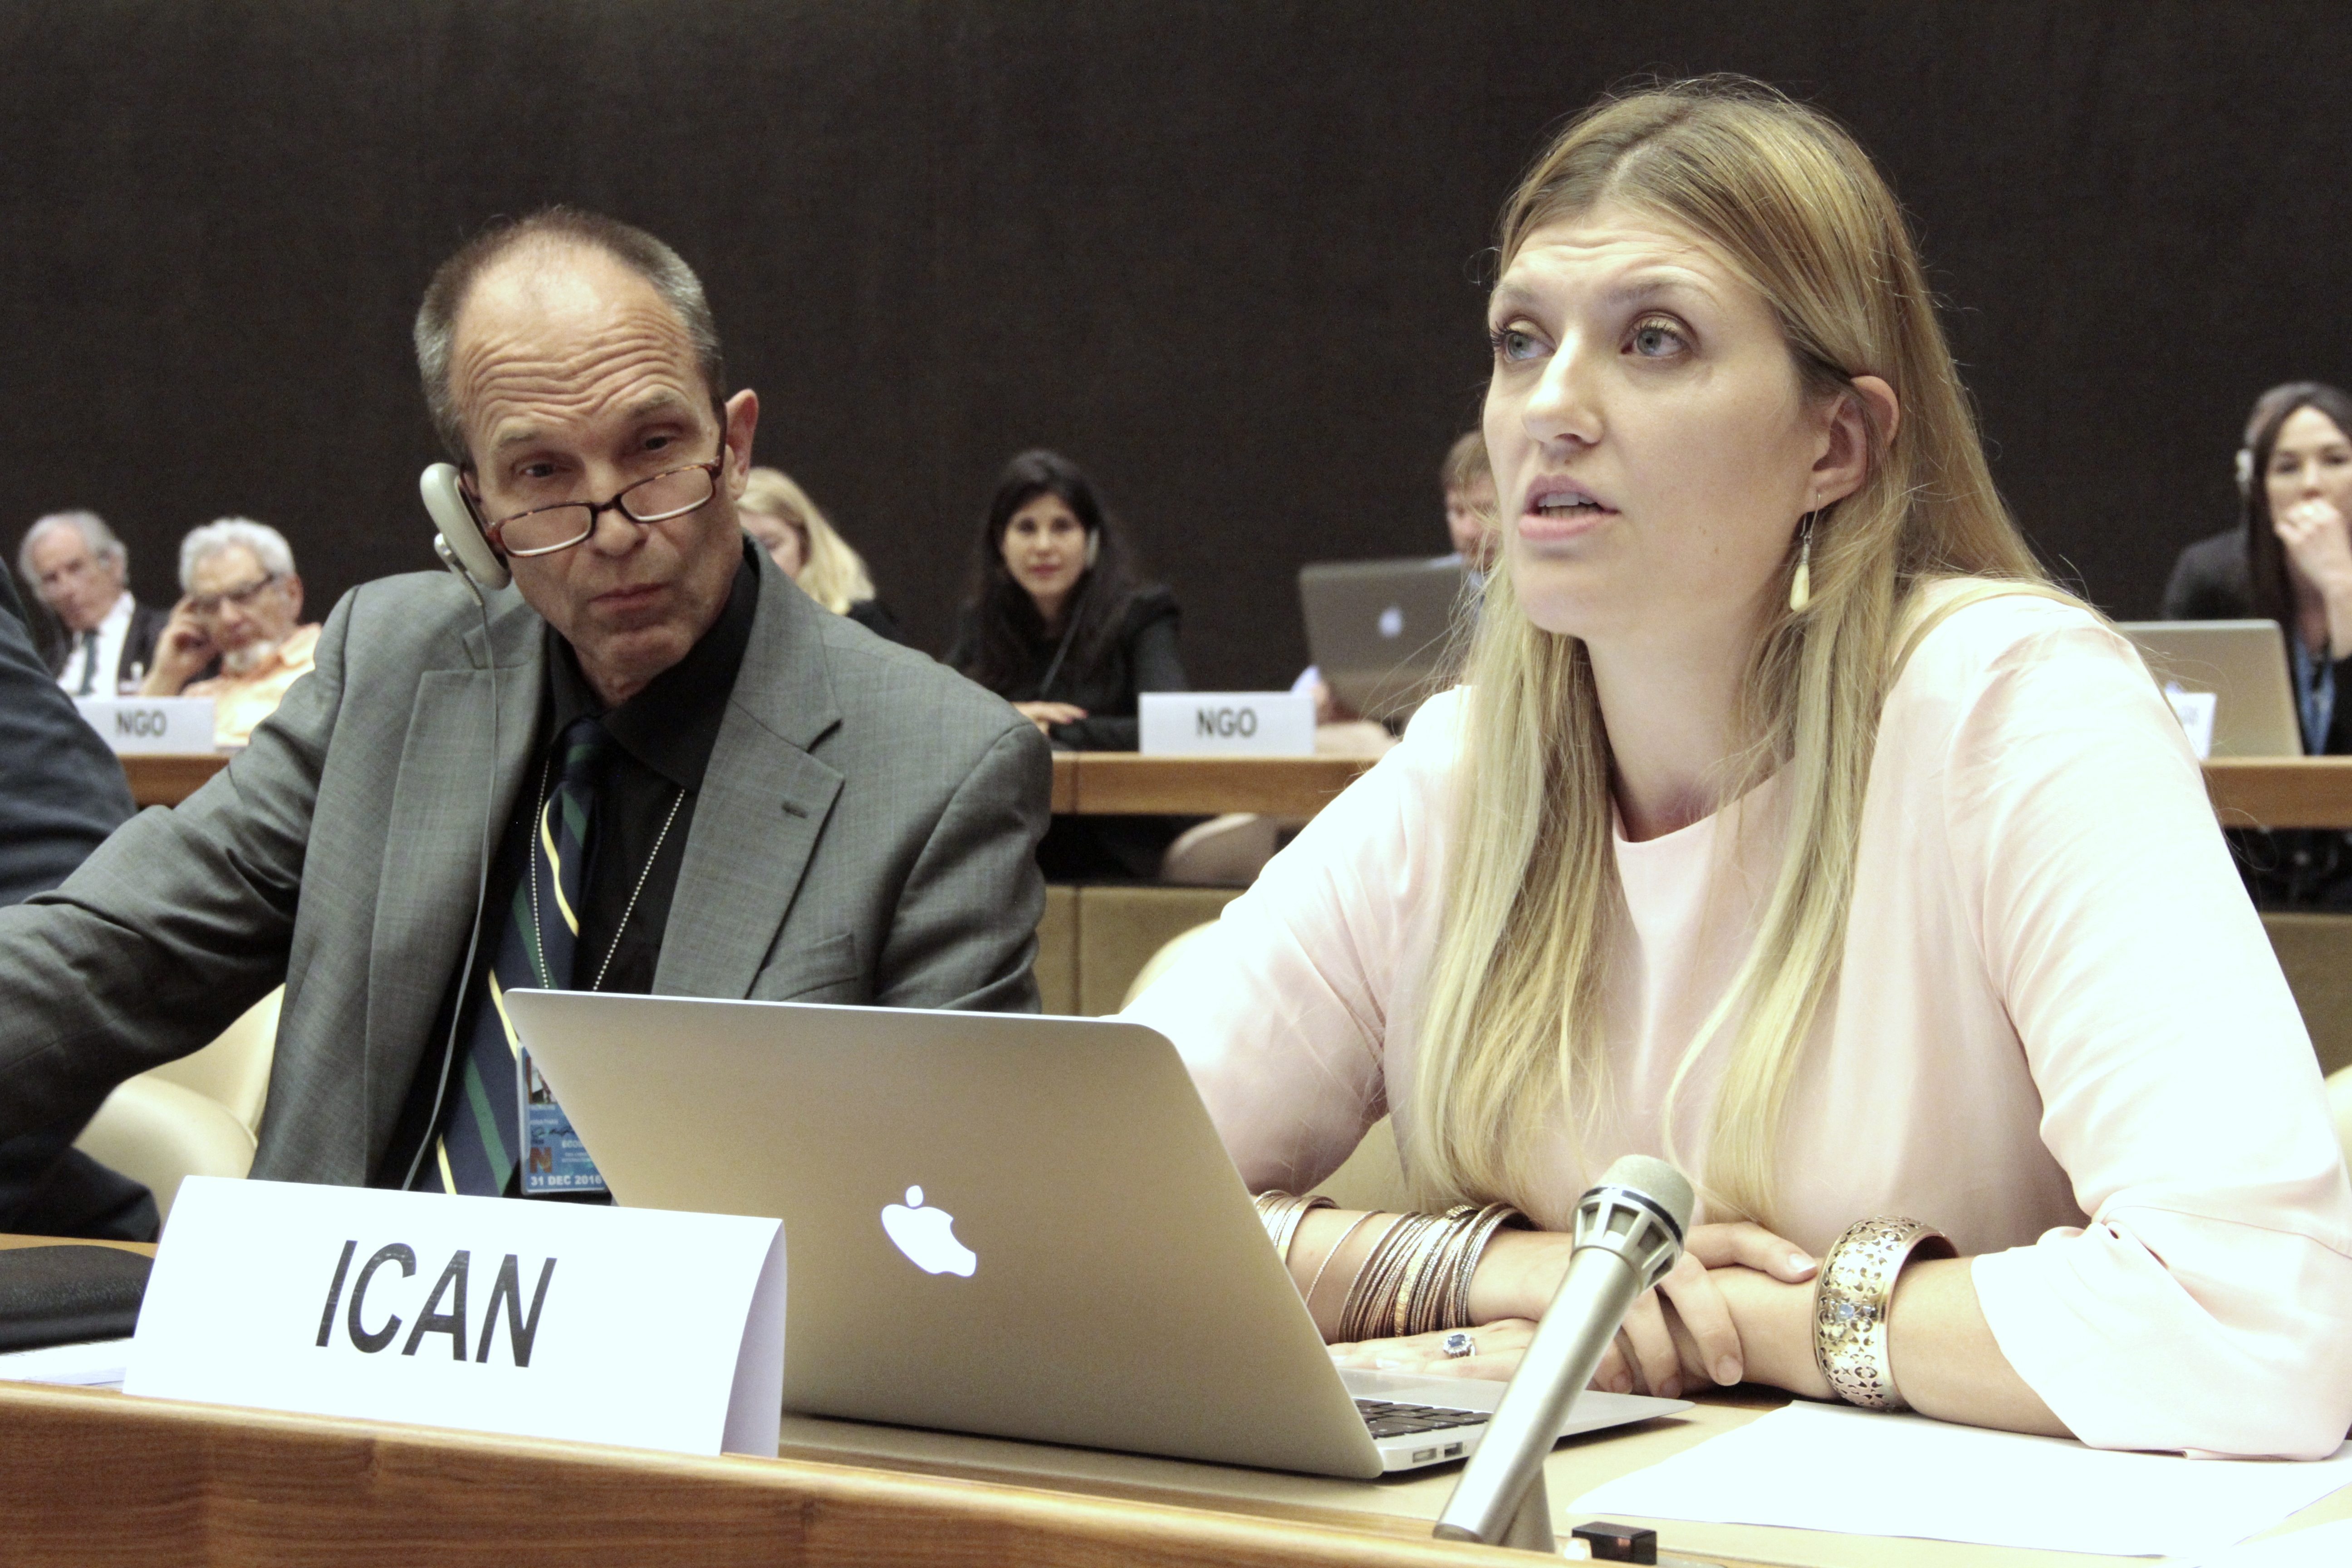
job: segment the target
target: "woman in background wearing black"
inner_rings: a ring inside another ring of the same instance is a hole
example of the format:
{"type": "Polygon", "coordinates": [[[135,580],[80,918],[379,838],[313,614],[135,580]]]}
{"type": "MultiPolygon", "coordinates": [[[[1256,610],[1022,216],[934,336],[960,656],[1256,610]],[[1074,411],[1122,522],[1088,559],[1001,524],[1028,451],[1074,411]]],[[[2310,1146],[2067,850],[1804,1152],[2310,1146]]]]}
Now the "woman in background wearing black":
{"type": "MultiPolygon", "coordinates": [[[[1062,750],[1133,751],[1139,744],[1138,694],[1188,689],[1177,647],[1178,606],[1168,588],[1139,584],[1125,542],[1082,469],[1056,453],[1037,448],[1014,457],[999,478],[978,542],[970,592],[947,663],[1005,699],[1062,750]]],[[[1057,818],[1038,853],[1048,878],[1151,877],[1181,821],[1158,817],[1057,818]]]]}
{"type": "MultiPolygon", "coordinates": [[[[2256,400],[2237,460],[2242,503],[2240,527],[2188,547],[2179,557],[2165,592],[2164,613],[2170,619],[2271,619],[2286,630],[2291,678],[2306,754],[2352,754],[2352,395],[2325,384],[2300,381],[2273,387],[2256,400]]],[[[2341,832],[2264,833],[2237,831],[2230,835],[2252,892],[2263,907],[2352,904],[2352,845],[2341,832]]]]}

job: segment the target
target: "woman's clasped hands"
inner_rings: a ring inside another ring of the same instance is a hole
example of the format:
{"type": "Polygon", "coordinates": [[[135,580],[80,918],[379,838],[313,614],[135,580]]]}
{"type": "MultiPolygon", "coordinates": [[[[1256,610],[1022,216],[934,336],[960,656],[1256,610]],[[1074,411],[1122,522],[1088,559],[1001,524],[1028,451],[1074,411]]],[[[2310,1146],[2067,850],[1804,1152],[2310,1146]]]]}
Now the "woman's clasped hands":
{"type": "MultiPolygon", "coordinates": [[[[1695,1226],[1681,1258],[1659,1286],[1638,1298],[1591,1380],[1593,1389],[1676,1397],[1687,1389],[1768,1376],[1764,1365],[1790,1360],[1788,1328],[1807,1314],[1817,1261],[1794,1244],[1750,1222],[1695,1226]]],[[[1501,1287],[1520,1315],[1500,1316],[1474,1329],[1330,1345],[1338,1365],[1415,1374],[1509,1379],[1534,1334],[1538,1316],[1564,1276],[1573,1242],[1559,1233],[1507,1232],[1497,1237],[1480,1272],[1509,1270],[1514,1277],[1501,1287]]]]}

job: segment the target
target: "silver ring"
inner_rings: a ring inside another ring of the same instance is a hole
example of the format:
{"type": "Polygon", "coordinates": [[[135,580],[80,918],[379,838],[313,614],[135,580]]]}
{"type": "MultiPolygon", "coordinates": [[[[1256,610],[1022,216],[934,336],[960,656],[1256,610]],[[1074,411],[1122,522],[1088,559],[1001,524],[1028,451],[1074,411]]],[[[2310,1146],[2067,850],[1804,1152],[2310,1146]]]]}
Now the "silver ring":
{"type": "Polygon", "coordinates": [[[1454,1359],[1470,1357],[1477,1353],[1477,1347],[1472,1336],[1467,1331],[1456,1331],[1448,1333],[1441,1342],[1440,1347],[1445,1357],[1454,1359]]]}

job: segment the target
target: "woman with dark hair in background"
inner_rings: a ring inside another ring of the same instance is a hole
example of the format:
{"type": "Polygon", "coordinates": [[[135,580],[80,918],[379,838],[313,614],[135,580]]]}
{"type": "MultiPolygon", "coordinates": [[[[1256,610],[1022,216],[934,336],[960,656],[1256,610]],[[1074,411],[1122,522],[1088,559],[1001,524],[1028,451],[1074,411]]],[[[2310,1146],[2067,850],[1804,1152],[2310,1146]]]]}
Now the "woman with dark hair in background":
{"type": "Polygon", "coordinates": [[[1057,453],[1036,448],[1015,456],[999,477],[976,554],[971,586],[947,663],[1008,700],[1059,747],[1071,750],[1131,751],[1138,745],[1137,693],[1181,690],[1187,687],[1177,647],[1178,607],[1169,589],[1137,584],[1129,552],[1082,469],[1057,453]]]}
{"type": "MultiPolygon", "coordinates": [[[[1036,448],[1013,458],[998,479],[977,546],[971,589],[946,663],[1008,700],[1062,750],[1132,751],[1139,745],[1138,693],[1188,689],[1177,647],[1179,608],[1167,587],[1139,584],[1125,542],[1082,469],[1058,453],[1036,448]]],[[[1058,818],[1039,852],[1049,877],[1156,876],[1160,855],[1181,824],[1164,818],[1058,818]]]]}
{"type": "MultiPolygon", "coordinates": [[[[2352,395],[2327,384],[2297,381],[2271,388],[2253,405],[2239,455],[2240,526],[2184,549],[2168,583],[2163,607],[2168,619],[2271,619],[2284,627],[2305,753],[2352,754],[2352,395]]],[[[2254,895],[2264,906],[2352,902],[2352,846],[2341,832],[2233,832],[2231,837],[2254,895]]]]}

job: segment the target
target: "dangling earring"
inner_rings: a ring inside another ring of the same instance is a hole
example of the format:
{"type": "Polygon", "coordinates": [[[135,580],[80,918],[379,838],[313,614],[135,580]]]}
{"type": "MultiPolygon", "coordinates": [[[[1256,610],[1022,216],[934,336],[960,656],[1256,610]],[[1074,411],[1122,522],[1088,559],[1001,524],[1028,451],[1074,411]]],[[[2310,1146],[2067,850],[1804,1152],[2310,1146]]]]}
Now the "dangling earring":
{"type": "Polygon", "coordinates": [[[1791,578],[1789,598],[1789,607],[1792,613],[1802,614],[1810,605],[1810,552],[1811,536],[1816,514],[1809,511],[1801,521],[1800,552],[1791,578]]]}

